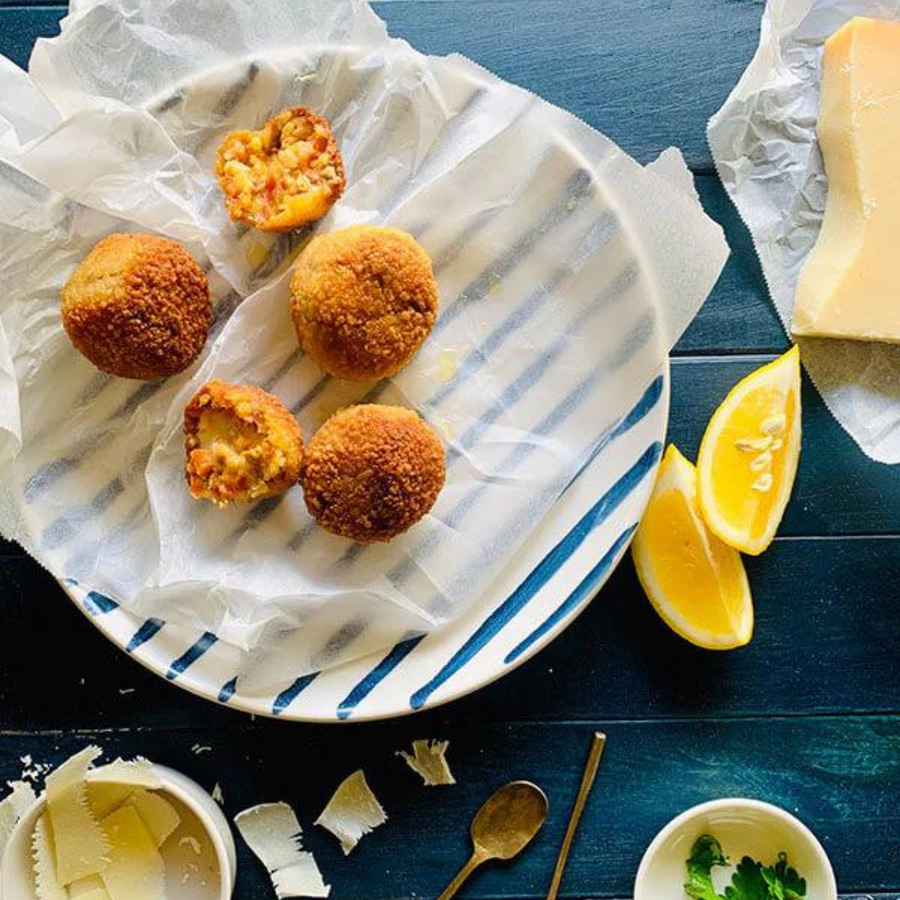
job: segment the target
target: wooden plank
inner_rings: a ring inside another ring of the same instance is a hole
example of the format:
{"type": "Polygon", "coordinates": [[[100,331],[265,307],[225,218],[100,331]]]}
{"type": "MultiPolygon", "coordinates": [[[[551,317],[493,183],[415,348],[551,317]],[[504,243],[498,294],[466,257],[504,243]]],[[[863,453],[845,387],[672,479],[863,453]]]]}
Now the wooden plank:
{"type": "Polygon", "coordinates": [[[732,252],[719,280],[708,299],[674,349],[673,355],[716,353],[780,353],[788,348],[788,340],[772,303],[750,235],[716,175],[697,175],[696,180],[699,195],[708,214],[721,224],[732,252]]]}
{"type": "MultiPolygon", "coordinates": [[[[580,619],[536,658],[478,694],[423,716],[423,726],[448,720],[521,721],[583,720],[598,717],[624,719],[773,715],[790,716],[806,713],[900,712],[900,656],[896,652],[896,586],[900,581],[900,558],[894,541],[880,539],[779,541],[764,557],[747,561],[758,617],[752,645],[725,655],[696,649],[668,631],[649,606],[627,560],[580,619]]],[[[138,721],[146,728],[233,724],[238,714],[176,690],[116,649],[71,605],[55,582],[29,559],[0,559],[0,628],[4,636],[0,698],[4,728],[127,726],[138,721]],[[66,660],[58,679],[34,675],[35,659],[66,660]]]]}
{"type": "MultiPolygon", "coordinates": [[[[656,0],[457,0],[453,2],[394,1],[374,4],[394,35],[406,39],[423,52],[439,54],[461,52],[500,75],[541,95],[606,133],[642,162],[648,161],[669,145],[681,146],[692,166],[709,171],[712,162],[705,138],[705,122],[727,96],[755,50],[763,3],[759,0],[693,0],[689,3],[660,3],[656,0]]],[[[64,11],[63,7],[14,8],[4,10],[0,28],[0,50],[24,67],[35,35],[51,34],[64,11]]]]}
{"type": "Polygon", "coordinates": [[[50,37],[59,33],[58,21],[65,15],[65,7],[28,7],[0,8],[0,52],[22,68],[26,68],[34,41],[39,37],[50,37]]]}
{"type": "MultiPolygon", "coordinates": [[[[0,773],[5,780],[19,776],[25,753],[38,763],[58,762],[89,741],[100,742],[109,756],[142,754],[183,771],[209,789],[217,782],[222,786],[228,816],[256,802],[283,799],[293,805],[304,828],[304,844],[315,853],[335,898],[435,897],[468,853],[468,822],[482,801],[500,784],[515,777],[533,780],[547,791],[552,812],[546,827],[528,852],[509,866],[491,867],[473,881],[468,895],[495,898],[543,897],[592,731],[598,727],[610,737],[597,785],[576,840],[563,887],[566,897],[628,897],[640,857],[656,831],[681,810],[705,800],[726,796],[749,796],[773,802],[797,813],[818,835],[834,861],[841,889],[848,892],[895,891],[900,883],[900,819],[896,815],[896,797],[900,787],[900,717],[725,719],[713,722],[598,722],[555,725],[472,723],[458,716],[455,723],[427,730],[419,719],[345,729],[263,723],[241,728],[65,733],[53,735],[52,750],[47,735],[0,735],[0,773]],[[361,766],[385,808],[390,819],[345,859],[333,838],[311,824],[341,779],[361,766]],[[449,757],[459,785],[444,789],[425,789],[394,753],[422,735],[450,739],[449,757]]],[[[240,843],[237,897],[268,897],[262,870],[240,843]]]]}

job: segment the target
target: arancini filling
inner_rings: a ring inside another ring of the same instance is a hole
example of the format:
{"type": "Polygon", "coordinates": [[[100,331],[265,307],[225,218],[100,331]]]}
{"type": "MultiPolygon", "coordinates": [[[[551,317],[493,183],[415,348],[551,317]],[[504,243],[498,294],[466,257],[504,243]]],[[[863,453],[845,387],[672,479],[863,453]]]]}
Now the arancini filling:
{"type": "Polygon", "coordinates": [[[270,120],[260,131],[239,131],[228,135],[220,148],[217,170],[231,219],[265,230],[286,230],[323,217],[343,190],[342,165],[328,124],[320,117],[303,110],[287,110],[270,120]]]}
{"type": "Polygon", "coordinates": [[[252,500],[266,495],[269,490],[269,482],[280,476],[286,461],[282,451],[271,445],[253,423],[245,421],[226,409],[206,409],[201,412],[197,430],[191,442],[196,444],[188,453],[188,476],[191,493],[196,498],[206,498],[222,508],[236,500],[252,500]]]}

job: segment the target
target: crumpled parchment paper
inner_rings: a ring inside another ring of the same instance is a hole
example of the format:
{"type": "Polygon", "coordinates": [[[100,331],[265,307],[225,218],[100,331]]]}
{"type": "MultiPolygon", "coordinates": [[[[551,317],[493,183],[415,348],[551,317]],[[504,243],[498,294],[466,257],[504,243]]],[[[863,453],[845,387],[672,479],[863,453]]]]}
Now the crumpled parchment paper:
{"type": "Polygon", "coordinates": [[[553,415],[565,395],[591,402],[605,373],[617,371],[638,397],[662,339],[671,347],[711,290],[728,253],[720,229],[703,214],[681,155],[671,150],[644,169],[582,122],[460,57],[430,58],[387,36],[383,24],[361,0],[102,0],[75,4],[59,38],[37,42],[28,77],[8,64],[0,66],[0,204],[9,211],[0,227],[0,526],[54,573],[108,594],[132,611],[208,630],[257,657],[289,642],[293,675],[378,650],[409,634],[436,628],[470,607],[551,506],[611,422],[602,407],[580,416],[553,415]],[[292,104],[310,105],[331,119],[346,163],[349,189],[318,229],[366,221],[391,223],[416,233],[434,257],[443,301],[438,326],[411,366],[382,386],[358,386],[325,378],[299,353],[287,310],[290,261],[312,231],[269,237],[235,226],[226,216],[210,165],[220,138],[235,127],[258,126],[276,110],[292,104]],[[295,411],[308,438],[334,408],[365,398],[415,407],[448,439],[448,483],[431,515],[391,545],[362,548],[314,528],[299,491],[250,507],[220,511],[190,500],[183,481],[182,409],[192,392],[209,377],[251,381],[275,392],[295,411]],[[58,290],[99,237],[113,230],[152,230],[183,241],[211,273],[216,324],[203,356],[191,370],[164,382],[136,383],[99,374],[71,348],[58,319],[58,290]],[[447,363],[465,372],[461,390],[439,376],[447,363]],[[632,331],[608,323],[634,306],[632,331]]]}
{"type": "MultiPolygon", "coordinates": [[[[722,108],[711,119],[707,133],[719,176],[751,232],[773,300],[788,334],[797,280],[806,258],[816,241],[824,214],[827,184],[816,135],[822,49],[826,39],[853,16],[900,19],[900,2],[885,0],[769,0],[763,15],[759,49],[722,108]]],[[[802,360],[811,378],[837,420],[870,458],[887,463],[900,463],[900,346],[818,338],[800,339],[802,360]]]]}

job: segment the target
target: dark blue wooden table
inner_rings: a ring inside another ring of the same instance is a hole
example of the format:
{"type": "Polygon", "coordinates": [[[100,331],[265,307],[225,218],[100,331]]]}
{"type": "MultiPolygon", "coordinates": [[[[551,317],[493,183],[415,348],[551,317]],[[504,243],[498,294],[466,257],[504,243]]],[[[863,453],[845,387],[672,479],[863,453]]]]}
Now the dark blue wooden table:
{"type": "MultiPolygon", "coordinates": [[[[12,545],[0,543],[0,777],[18,777],[26,753],[36,762],[56,762],[91,740],[114,754],[142,754],[181,769],[208,787],[221,783],[228,814],[260,801],[285,798],[308,827],[340,778],[363,765],[391,820],[345,861],[332,839],[310,826],[305,831],[337,899],[435,897],[466,854],[468,819],[491,789],[513,776],[533,779],[546,788],[553,808],[549,825],[521,860],[477,877],[466,892],[470,898],[540,898],[546,889],[591,732],[598,727],[609,733],[608,751],[562,889],[567,898],[627,898],[643,848],[668,818],[697,801],[728,795],[759,797],[794,811],[818,833],[835,864],[842,897],[900,900],[900,474],[866,459],[837,426],[814,391],[805,385],[804,449],[796,491],[775,546],[748,566],[757,605],[757,634],[750,647],[723,656],[701,652],[678,640],[654,617],[627,561],[576,625],[530,663],[475,696],[412,719],[374,725],[310,726],[255,720],[191,697],[140,668],[103,639],[68,601],[53,579],[12,545]],[[458,787],[425,791],[391,755],[417,736],[449,738],[458,787]]],[[[763,5],[759,0],[396,0],[375,5],[392,30],[428,53],[460,52],[580,115],[645,163],[671,143],[684,149],[708,212],[724,225],[734,253],[713,295],[674,351],[670,438],[694,455],[707,418],[735,380],[787,348],[747,234],[714,176],[704,128],[754,52],[763,5]]],[[[64,6],[0,2],[0,51],[24,67],[36,36],[56,34],[64,6]]],[[[237,897],[254,900],[272,896],[262,870],[241,845],[237,897]]]]}

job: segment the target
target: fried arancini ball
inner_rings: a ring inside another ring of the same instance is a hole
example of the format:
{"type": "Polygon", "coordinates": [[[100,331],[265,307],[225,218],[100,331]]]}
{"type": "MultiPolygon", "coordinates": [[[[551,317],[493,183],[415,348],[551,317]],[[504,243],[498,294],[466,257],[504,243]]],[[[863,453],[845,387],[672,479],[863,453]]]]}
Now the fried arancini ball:
{"type": "Polygon", "coordinates": [[[218,148],[216,168],[217,178],[224,193],[228,212],[231,219],[267,232],[286,232],[323,217],[342,194],[345,186],[343,162],[328,122],[321,116],[303,107],[293,107],[281,111],[257,131],[242,130],[229,133],[218,148]]]}
{"type": "Polygon", "coordinates": [[[207,277],[197,261],[178,243],[155,235],[114,233],[102,239],[76,269],[62,290],[61,313],[64,327],[76,349],[102,371],[125,378],[152,379],[174,375],[188,367],[199,355],[206,341],[211,317],[211,304],[207,277]]]}
{"type": "Polygon", "coordinates": [[[429,256],[412,236],[395,228],[359,225],[314,238],[299,257],[291,283],[292,314],[300,345],[316,365],[331,375],[353,381],[367,381],[390,377],[407,364],[430,332],[437,318],[438,290],[429,256]]]}
{"type": "Polygon", "coordinates": [[[443,486],[445,478],[445,454],[441,440],[415,412],[404,408],[374,404],[349,407],[332,415],[312,438],[305,453],[301,481],[308,511],[326,531],[362,543],[385,542],[407,530],[429,512],[443,486]]]}
{"type": "Polygon", "coordinates": [[[251,502],[281,494],[298,481],[303,455],[303,439],[299,425],[290,412],[278,398],[257,387],[214,380],[202,386],[187,405],[184,416],[186,459],[185,475],[193,497],[209,499],[218,506],[225,507],[234,501],[251,502]]]}

